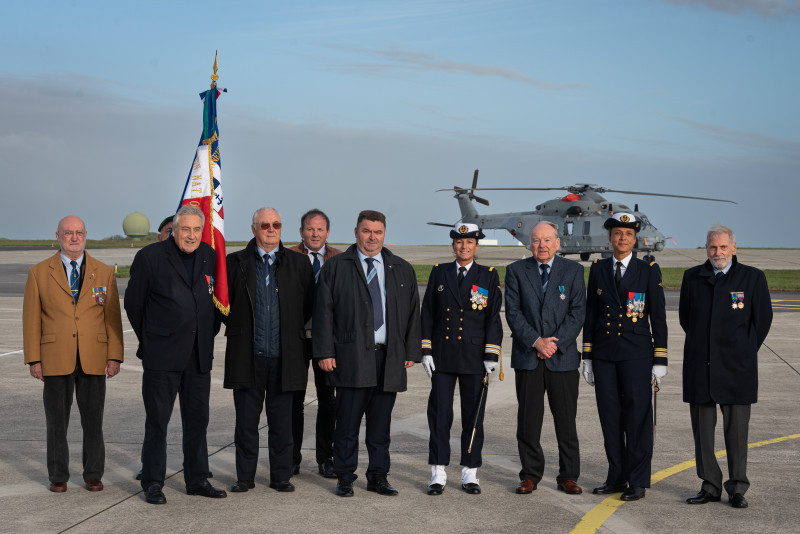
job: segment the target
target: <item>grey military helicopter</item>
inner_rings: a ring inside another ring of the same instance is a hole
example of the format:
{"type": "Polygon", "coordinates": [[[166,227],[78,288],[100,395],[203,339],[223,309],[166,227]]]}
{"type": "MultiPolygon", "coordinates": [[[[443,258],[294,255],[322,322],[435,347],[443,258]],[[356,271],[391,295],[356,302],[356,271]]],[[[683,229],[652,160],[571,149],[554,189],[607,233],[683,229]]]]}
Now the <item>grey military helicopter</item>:
{"type": "MultiPolygon", "coordinates": [[[[454,191],[463,217],[458,221],[476,224],[483,229],[504,229],[526,247],[530,247],[530,231],[540,221],[549,221],[558,225],[561,242],[560,255],[578,254],[583,261],[588,261],[592,253],[599,253],[603,257],[610,257],[612,249],[608,239],[608,233],[603,226],[606,219],[616,211],[623,211],[631,213],[642,222],[634,250],[644,261],[654,261],[653,253],[664,249],[667,238],[654,226],[635,203],[633,211],[626,204],[609,202],[601,193],[616,193],[703,200],[738,204],[733,201],[713,198],[668,194],[617,190],[590,184],[579,184],[563,187],[522,187],[478,188],[477,183],[479,170],[475,170],[471,188],[456,187],[452,189],[441,189],[436,191],[454,191]],[[478,214],[473,201],[489,206],[489,201],[474,194],[475,191],[490,191],[541,191],[556,190],[569,192],[565,196],[546,201],[536,206],[534,211],[487,214],[478,214]]],[[[429,224],[453,228],[451,224],[430,222],[429,224]]]]}

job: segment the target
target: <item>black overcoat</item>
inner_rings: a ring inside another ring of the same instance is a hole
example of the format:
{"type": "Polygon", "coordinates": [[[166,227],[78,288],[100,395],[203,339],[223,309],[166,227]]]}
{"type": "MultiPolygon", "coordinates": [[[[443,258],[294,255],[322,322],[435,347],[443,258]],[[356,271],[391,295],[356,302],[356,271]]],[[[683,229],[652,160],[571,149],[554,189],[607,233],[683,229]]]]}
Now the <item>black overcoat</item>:
{"type": "MultiPolygon", "coordinates": [[[[314,284],[313,270],[306,256],[287,249],[280,243],[275,255],[276,274],[280,314],[280,332],[281,386],[283,391],[302,391],[306,389],[308,372],[303,355],[303,343],[305,336],[305,325],[312,315],[314,284]]],[[[224,387],[232,390],[255,387],[253,354],[256,288],[256,239],[252,239],[243,250],[229,254],[227,260],[228,287],[230,302],[230,314],[222,319],[226,326],[225,335],[227,339],[225,365],[224,387]]]]}
{"type": "Polygon", "coordinates": [[[131,325],[139,341],[137,356],[141,358],[143,368],[161,371],[182,371],[186,368],[196,342],[198,350],[200,370],[207,373],[212,367],[214,338],[219,329],[219,322],[215,314],[211,281],[216,274],[216,259],[214,250],[207,243],[201,242],[195,253],[193,276],[189,280],[174,239],[170,237],[166,240],[148,245],[137,252],[130,269],[130,279],[125,293],[124,306],[131,325]]]}
{"type": "Polygon", "coordinates": [[[316,360],[335,357],[336,369],[328,375],[330,386],[358,388],[381,386],[385,392],[404,392],[407,387],[405,361],[421,362],[419,296],[415,272],[409,263],[384,248],[381,252],[385,271],[387,347],[383,385],[379,384],[376,370],[372,303],[363,269],[354,244],[341,254],[333,257],[323,264],[317,284],[312,329],[313,356],[316,360]]]}
{"type": "Polygon", "coordinates": [[[683,372],[683,400],[690,403],[749,404],[757,402],[758,379],[757,354],[769,331],[773,315],[770,296],[765,275],[758,269],[738,263],[734,255],[729,272],[717,281],[710,261],[685,271],[682,283],[679,307],[679,321],[685,333],[683,372]],[[732,293],[743,293],[743,308],[733,307],[732,293]]]}
{"type": "Polygon", "coordinates": [[[473,263],[459,288],[457,280],[457,267],[455,262],[435,265],[431,272],[422,304],[421,316],[422,332],[422,354],[433,356],[436,371],[457,374],[485,374],[484,361],[498,361],[503,335],[500,313],[502,298],[497,271],[492,268],[473,263]],[[477,309],[471,300],[473,286],[487,291],[486,304],[477,309]]]}

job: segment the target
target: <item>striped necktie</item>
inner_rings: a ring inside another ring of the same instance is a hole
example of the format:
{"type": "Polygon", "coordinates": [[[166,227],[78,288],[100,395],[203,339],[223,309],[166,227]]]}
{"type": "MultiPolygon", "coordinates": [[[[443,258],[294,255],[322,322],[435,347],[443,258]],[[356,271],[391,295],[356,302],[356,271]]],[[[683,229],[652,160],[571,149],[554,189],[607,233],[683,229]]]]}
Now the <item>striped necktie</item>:
{"type": "Polygon", "coordinates": [[[383,316],[383,305],[379,282],[377,275],[377,271],[374,264],[375,258],[366,258],[365,260],[368,266],[366,275],[368,287],[373,306],[374,330],[378,330],[384,323],[383,316]]]}
{"type": "Polygon", "coordinates": [[[315,281],[315,285],[318,280],[321,267],[319,256],[319,252],[310,252],[314,257],[312,265],[315,281]]]}
{"type": "Polygon", "coordinates": [[[546,292],[549,280],[549,264],[540,264],[541,273],[541,277],[542,285],[543,292],[546,292]]]}
{"type": "Polygon", "coordinates": [[[69,262],[72,267],[70,277],[70,286],[73,298],[76,304],[79,296],[80,282],[80,278],[79,273],[77,267],[77,261],[73,260],[69,262]]]}

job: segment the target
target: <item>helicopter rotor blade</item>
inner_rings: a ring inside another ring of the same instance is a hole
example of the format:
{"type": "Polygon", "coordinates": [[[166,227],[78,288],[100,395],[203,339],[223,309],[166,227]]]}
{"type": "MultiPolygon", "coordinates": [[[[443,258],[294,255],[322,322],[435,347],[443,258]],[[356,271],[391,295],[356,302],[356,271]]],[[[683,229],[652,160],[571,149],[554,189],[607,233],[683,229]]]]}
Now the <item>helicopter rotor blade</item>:
{"type": "Polygon", "coordinates": [[[478,177],[479,171],[477,168],[474,172],[473,180],[472,185],[472,190],[476,189],[478,177]]]}
{"type": "Polygon", "coordinates": [[[481,197],[479,197],[475,195],[471,195],[471,198],[477,202],[478,202],[487,206],[489,206],[489,202],[488,200],[481,197]]]}
{"type": "Polygon", "coordinates": [[[639,195],[654,196],[678,198],[694,199],[701,200],[723,202],[737,204],[739,203],[729,200],[713,198],[692,196],[669,194],[652,193],[635,191],[629,191],[610,189],[604,189],[604,192],[611,192],[625,194],[634,194],[639,195]]]}
{"type": "Polygon", "coordinates": [[[474,188],[471,190],[478,191],[492,190],[497,191],[513,191],[536,190],[544,191],[547,190],[570,190],[570,187],[553,187],[549,188],[535,187],[506,187],[504,188],[474,188]]]}
{"type": "Polygon", "coordinates": [[[427,223],[428,225],[439,226],[449,228],[453,228],[454,225],[450,224],[441,223],[433,222],[429,222],[427,223]]]}

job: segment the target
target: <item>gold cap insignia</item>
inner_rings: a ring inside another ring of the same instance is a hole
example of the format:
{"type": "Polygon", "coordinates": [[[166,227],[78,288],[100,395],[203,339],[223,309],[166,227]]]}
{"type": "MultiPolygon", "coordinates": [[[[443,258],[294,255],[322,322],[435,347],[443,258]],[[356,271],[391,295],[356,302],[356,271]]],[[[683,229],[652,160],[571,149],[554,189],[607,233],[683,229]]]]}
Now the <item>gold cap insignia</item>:
{"type": "Polygon", "coordinates": [[[629,215],[622,215],[621,214],[620,221],[624,223],[628,223],[630,219],[628,216],[629,215]]]}
{"type": "Polygon", "coordinates": [[[465,225],[463,225],[458,228],[459,233],[463,234],[468,232],[468,227],[465,225]]]}

